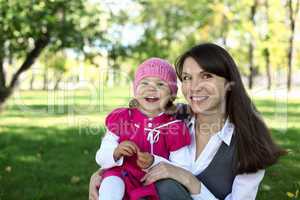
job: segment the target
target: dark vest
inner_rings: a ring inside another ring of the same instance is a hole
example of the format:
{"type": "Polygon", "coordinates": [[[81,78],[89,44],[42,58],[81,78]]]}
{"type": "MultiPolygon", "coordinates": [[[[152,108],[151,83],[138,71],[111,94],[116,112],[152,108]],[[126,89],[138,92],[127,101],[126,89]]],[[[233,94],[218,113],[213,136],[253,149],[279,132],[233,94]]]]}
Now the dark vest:
{"type": "Polygon", "coordinates": [[[230,146],[228,146],[223,142],[217,152],[213,159],[206,169],[201,173],[197,177],[206,187],[216,198],[221,199],[225,199],[226,196],[231,193],[232,189],[233,182],[236,175],[236,152],[235,138],[233,134],[231,141],[230,146]]]}
{"type": "MultiPolygon", "coordinates": [[[[208,166],[203,172],[196,176],[207,188],[213,195],[219,199],[225,199],[226,196],[231,193],[234,179],[237,174],[235,169],[237,165],[236,146],[236,137],[233,135],[229,146],[223,142],[211,162],[208,166]]],[[[176,114],[176,118],[182,120],[189,121],[191,117],[188,112],[187,105],[185,104],[177,104],[178,111],[176,114]]]]}

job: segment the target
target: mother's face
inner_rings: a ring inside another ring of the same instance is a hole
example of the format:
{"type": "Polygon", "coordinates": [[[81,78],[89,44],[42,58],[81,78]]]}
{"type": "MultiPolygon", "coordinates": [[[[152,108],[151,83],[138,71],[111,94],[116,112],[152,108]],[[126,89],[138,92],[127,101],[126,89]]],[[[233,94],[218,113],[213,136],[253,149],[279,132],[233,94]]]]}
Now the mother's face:
{"type": "Polygon", "coordinates": [[[182,91],[184,96],[188,103],[191,107],[192,111],[196,114],[213,114],[221,112],[225,113],[225,106],[226,84],[227,82],[225,78],[216,75],[205,71],[203,69],[192,57],[187,57],[183,63],[182,76],[182,91]]]}

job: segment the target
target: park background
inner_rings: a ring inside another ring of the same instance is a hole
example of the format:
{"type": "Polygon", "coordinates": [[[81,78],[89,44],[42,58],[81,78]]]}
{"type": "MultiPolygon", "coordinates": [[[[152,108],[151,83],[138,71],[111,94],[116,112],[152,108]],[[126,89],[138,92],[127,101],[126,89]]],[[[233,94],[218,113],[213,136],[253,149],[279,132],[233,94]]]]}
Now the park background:
{"type": "MultiPolygon", "coordinates": [[[[95,154],[105,130],[103,124],[106,114],[116,107],[127,106],[129,100],[132,96],[132,79],[137,65],[145,59],[153,56],[167,59],[173,63],[180,54],[192,46],[201,42],[213,42],[222,46],[230,52],[236,61],[249,94],[263,116],[276,142],[288,151],[288,155],[282,158],[278,164],[267,169],[265,177],[260,187],[257,199],[264,200],[300,199],[300,122],[300,26],[299,0],[211,0],[73,0],[0,0],[0,189],[0,200],[21,200],[88,199],[88,185],[90,176],[98,167],[95,162],[95,154]]],[[[180,91],[177,102],[184,102],[180,91]]]]}

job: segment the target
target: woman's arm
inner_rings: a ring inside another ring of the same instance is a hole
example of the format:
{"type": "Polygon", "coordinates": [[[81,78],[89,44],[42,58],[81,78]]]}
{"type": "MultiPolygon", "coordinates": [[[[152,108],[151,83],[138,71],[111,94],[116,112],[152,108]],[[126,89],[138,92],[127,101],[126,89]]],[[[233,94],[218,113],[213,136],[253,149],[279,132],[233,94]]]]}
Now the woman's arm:
{"type": "Polygon", "coordinates": [[[153,183],[159,180],[164,179],[170,178],[175,180],[180,183],[187,188],[188,191],[192,194],[199,194],[201,191],[201,182],[190,172],[186,170],[168,163],[166,163],[162,162],[151,168],[148,172],[141,180],[146,185],[153,183]]]}
{"type": "MultiPolygon", "coordinates": [[[[146,185],[157,181],[163,179],[170,178],[175,180],[180,183],[187,188],[191,195],[194,200],[205,200],[203,199],[217,200],[217,198],[190,172],[186,170],[172,165],[167,163],[159,163],[159,164],[150,169],[147,174],[143,177],[141,181],[145,181],[146,185]]],[[[255,173],[238,175],[235,179],[233,183],[232,192],[224,199],[227,200],[241,199],[246,200],[255,200],[258,188],[260,183],[263,178],[265,170],[261,170],[255,173]]]]}
{"type": "MultiPolygon", "coordinates": [[[[226,196],[225,200],[233,200],[237,199],[250,200],[255,200],[260,182],[261,182],[264,176],[265,170],[259,170],[258,172],[254,173],[245,174],[237,175],[234,180],[231,193],[226,196]]],[[[201,187],[202,189],[200,193],[192,196],[193,199],[196,200],[210,199],[211,200],[218,200],[201,182],[201,187]]]]}
{"type": "Polygon", "coordinates": [[[98,189],[100,186],[101,178],[101,174],[102,172],[100,168],[98,171],[94,172],[90,179],[89,188],[89,200],[98,200],[98,189]]]}

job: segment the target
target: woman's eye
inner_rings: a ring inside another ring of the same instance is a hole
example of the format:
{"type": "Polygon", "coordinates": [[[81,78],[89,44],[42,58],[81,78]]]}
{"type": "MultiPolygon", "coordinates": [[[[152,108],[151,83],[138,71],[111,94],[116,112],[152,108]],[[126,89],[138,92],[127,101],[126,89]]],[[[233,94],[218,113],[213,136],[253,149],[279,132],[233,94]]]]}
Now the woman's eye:
{"type": "Polygon", "coordinates": [[[146,82],[141,82],[141,85],[148,85],[148,83],[146,82]]]}
{"type": "Polygon", "coordinates": [[[184,81],[192,79],[188,76],[183,76],[182,79],[184,81]]]}
{"type": "Polygon", "coordinates": [[[208,79],[214,77],[212,75],[208,73],[204,73],[202,76],[203,79],[208,79]]]}

